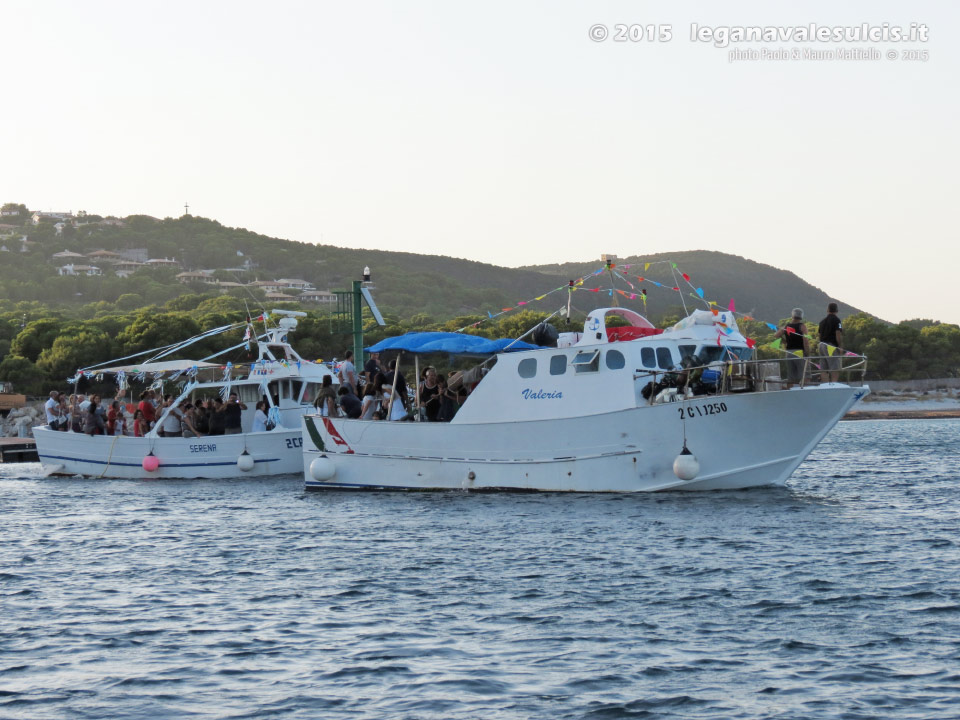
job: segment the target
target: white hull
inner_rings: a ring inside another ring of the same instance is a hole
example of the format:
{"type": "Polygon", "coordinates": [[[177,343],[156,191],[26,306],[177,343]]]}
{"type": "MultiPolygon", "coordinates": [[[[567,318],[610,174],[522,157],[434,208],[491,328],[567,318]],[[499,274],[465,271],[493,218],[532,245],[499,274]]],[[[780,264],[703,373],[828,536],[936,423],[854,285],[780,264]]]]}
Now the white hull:
{"type": "Polygon", "coordinates": [[[765,485],[782,485],[828,431],[868,389],[835,384],[783,392],[759,392],[696,397],[688,401],[636,407],[577,417],[496,422],[407,423],[304,417],[303,467],[307,489],[495,489],[588,492],[633,492],[734,489],[765,485]],[[674,461],[682,447],[685,429],[688,447],[700,463],[699,473],[691,481],[681,481],[673,472],[674,461]],[[312,469],[314,460],[322,456],[330,461],[323,472],[312,469]]]}
{"type": "Polygon", "coordinates": [[[267,432],[212,436],[197,438],[141,438],[122,436],[90,436],[79,433],[53,431],[45,426],[33,429],[40,461],[49,474],[79,475],[88,477],[149,479],[162,478],[205,478],[228,479],[250,476],[266,476],[300,472],[302,467],[301,430],[280,428],[267,432]],[[245,450],[253,457],[253,468],[244,472],[238,467],[237,460],[245,450]],[[143,460],[152,451],[160,463],[156,471],[149,472],[143,469],[143,460]]]}

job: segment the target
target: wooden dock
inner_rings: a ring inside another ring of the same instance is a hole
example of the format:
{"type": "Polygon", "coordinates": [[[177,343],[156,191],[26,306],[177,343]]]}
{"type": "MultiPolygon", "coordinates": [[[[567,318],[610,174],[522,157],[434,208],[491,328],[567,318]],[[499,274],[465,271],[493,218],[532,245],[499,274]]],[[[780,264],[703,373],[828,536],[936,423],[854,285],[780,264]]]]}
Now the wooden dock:
{"type": "Polygon", "coordinates": [[[0,438],[0,463],[38,462],[38,457],[35,440],[31,438],[0,438]]]}

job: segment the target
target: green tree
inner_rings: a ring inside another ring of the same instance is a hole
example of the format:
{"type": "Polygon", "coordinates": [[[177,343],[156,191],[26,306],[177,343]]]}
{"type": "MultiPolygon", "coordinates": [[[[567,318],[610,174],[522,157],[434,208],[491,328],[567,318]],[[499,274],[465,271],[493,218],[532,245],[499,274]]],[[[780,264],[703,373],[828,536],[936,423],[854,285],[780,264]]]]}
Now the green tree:
{"type": "Polygon", "coordinates": [[[117,337],[120,347],[120,354],[125,355],[166,346],[186,339],[199,333],[200,328],[196,320],[186,313],[178,312],[168,312],[166,313],[140,313],[117,337]]]}
{"type": "Polygon", "coordinates": [[[43,350],[36,364],[48,377],[58,380],[73,376],[77,369],[101,363],[110,359],[113,355],[113,344],[109,336],[104,332],[89,331],[80,329],[74,333],[61,335],[55,339],[51,347],[43,350]]]}
{"type": "Polygon", "coordinates": [[[44,349],[51,346],[54,340],[60,332],[63,323],[59,317],[49,317],[29,322],[23,330],[16,336],[11,344],[11,353],[35,363],[44,349]]]}
{"type": "Polygon", "coordinates": [[[126,293],[119,296],[116,302],[117,307],[122,310],[134,310],[143,305],[144,301],[141,295],[134,293],[126,293]]]}
{"type": "Polygon", "coordinates": [[[47,380],[43,373],[35,364],[25,357],[10,354],[6,356],[0,364],[0,378],[13,383],[18,392],[40,395],[44,393],[47,380]]]}
{"type": "Polygon", "coordinates": [[[0,216],[0,222],[13,225],[24,225],[32,215],[25,205],[17,203],[4,203],[0,208],[0,213],[17,213],[16,215],[6,214],[0,216]]]}

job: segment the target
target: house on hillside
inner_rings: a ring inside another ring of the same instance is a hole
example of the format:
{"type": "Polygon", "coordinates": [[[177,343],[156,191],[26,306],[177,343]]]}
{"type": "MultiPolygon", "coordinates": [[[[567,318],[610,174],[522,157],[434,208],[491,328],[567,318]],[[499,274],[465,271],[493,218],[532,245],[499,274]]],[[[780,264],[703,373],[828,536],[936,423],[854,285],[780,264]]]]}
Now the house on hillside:
{"type": "Polygon", "coordinates": [[[118,218],[105,218],[97,223],[102,226],[106,226],[125,227],[126,223],[118,218]]]}
{"type": "Polygon", "coordinates": [[[335,294],[329,291],[317,290],[307,290],[300,295],[297,299],[302,302],[311,302],[321,304],[336,304],[337,298],[335,294]]]}
{"type": "Polygon", "coordinates": [[[144,266],[144,263],[127,260],[121,260],[114,264],[115,275],[122,278],[126,278],[128,277],[144,266]]]}
{"type": "Polygon", "coordinates": [[[205,271],[191,271],[177,274],[176,278],[180,283],[185,284],[193,282],[212,283],[214,280],[212,273],[205,271]]]}
{"type": "Polygon", "coordinates": [[[5,223],[0,223],[0,235],[13,235],[15,231],[19,230],[21,228],[19,226],[5,223]]]}
{"type": "Polygon", "coordinates": [[[31,222],[33,225],[37,225],[41,222],[48,222],[57,223],[69,221],[73,219],[72,213],[68,212],[48,212],[36,211],[31,217],[31,222]]]}
{"type": "Polygon", "coordinates": [[[246,287],[241,283],[236,282],[215,280],[217,281],[212,285],[222,294],[226,293],[231,290],[246,287]]]}
{"type": "Polygon", "coordinates": [[[92,276],[101,276],[102,272],[99,268],[94,266],[68,264],[57,269],[60,276],[77,276],[81,275],[92,276]]]}
{"type": "Polygon", "coordinates": [[[280,292],[273,291],[275,292],[266,292],[266,299],[270,301],[282,302],[283,301],[294,301],[298,299],[293,296],[280,292]]]}
{"type": "Polygon", "coordinates": [[[276,281],[254,281],[246,285],[253,289],[259,289],[268,293],[273,292],[279,292],[283,287],[276,281]]]}
{"type": "Polygon", "coordinates": [[[0,212],[0,216],[5,217],[14,217],[20,215],[20,209],[6,209],[1,211],[0,212]]]}
{"type": "Polygon", "coordinates": [[[153,259],[148,259],[145,263],[147,267],[157,267],[180,268],[180,263],[172,258],[155,258],[153,259]]]}
{"type": "Polygon", "coordinates": [[[101,249],[90,253],[86,256],[90,259],[95,261],[113,263],[119,262],[122,258],[120,254],[116,252],[101,249]]]}
{"type": "Polygon", "coordinates": [[[281,289],[290,289],[303,290],[314,289],[312,285],[306,281],[298,279],[290,279],[286,278],[274,281],[280,286],[281,289]]]}
{"type": "Polygon", "coordinates": [[[77,260],[86,259],[85,255],[64,249],[64,251],[53,254],[52,258],[58,261],[67,261],[72,262],[77,260]]]}

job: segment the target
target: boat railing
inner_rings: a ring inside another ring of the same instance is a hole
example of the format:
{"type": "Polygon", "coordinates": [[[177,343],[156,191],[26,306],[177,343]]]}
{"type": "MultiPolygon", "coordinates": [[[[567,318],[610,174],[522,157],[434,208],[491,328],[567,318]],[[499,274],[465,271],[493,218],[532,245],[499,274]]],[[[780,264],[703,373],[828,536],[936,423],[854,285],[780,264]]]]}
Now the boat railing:
{"type": "Polygon", "coordinates": [[[706,364],[665,371],[661,369],[651,370],[637,368],[634,377],[644,391],[643,397],[651,404],[679,399],[697,394],[724,395],[748,392],[769,392],[789,389],[794,386],[805,387],[815,386],[832,381],[854,386],[864,385],[867,368],[867,357],[862,355],[844,354],[831,356],[812,356],[780,359],[717,361],[706,364]],[[788,380],[788,363],[803,363],[799,381],[788,380]],[[835,380],[829,377],[836,374],[835,380]],[[644,388],[649,387],[649,394],[644,388]]]}

